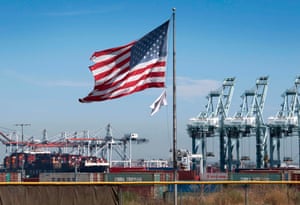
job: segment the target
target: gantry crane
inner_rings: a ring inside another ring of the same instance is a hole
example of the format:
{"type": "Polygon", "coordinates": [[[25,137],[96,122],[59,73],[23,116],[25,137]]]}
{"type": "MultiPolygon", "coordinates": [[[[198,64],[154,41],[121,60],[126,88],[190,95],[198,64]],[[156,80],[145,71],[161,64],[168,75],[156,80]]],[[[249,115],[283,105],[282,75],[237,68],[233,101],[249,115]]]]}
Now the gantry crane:
{"type": "Polygon", "coordinates": [[[110,124],[108,124],[106,128],[105,144],[102,148],[98,150],[103,158],[110,162],[110,167],[114,166],[114,165],[126,167],[131,167],[132,163],[132,143],[141,144],[143,143],[147,143],[149,140],[145,138],[139,138],[138,134],[134,133],[124,134],[124,137],[120,138],[114,138],[112,132],[112,128],[110,124]],[[113,158],[113,152],[118,155],[116,156],[114,154],[114,161],[113,158]],[[118,157],[119,161],[115,158],[118,157]]]}
{"type": "MultiPolygon", "coordinates": [[[[200,112],[198,116],[194,118],[191,118],[189,123],[187,126],[187,130],[189,135],[192,139],[192,154],[197,154],[199,146],[198,146],[201,142],[201,151],[203,158],[203,164],[202,166],[205,171],[206,169],[206,165],[207,157],[215,154],[211,153],[207,153],[206,144],[207,137],[215,137],[222,125],[222,119],[227,117],[233,94],[235,81],[235,78],[226,78],[223,82],[221,87],[218,90],[212,91],[207,95],[208,102],[206,106],[206,111],[200,112]],[[199,141],[199,143],[196,142],[199,141]]],[[[220,137],[220,153],[225,152],[224,143],[224,136],[221,132],[220,137]]],[[[193,170],[195,167],[193,164],[193,170]]]]}
{"type": "Polygon", "coordinates": [[[145,138],[139,138],[137,133],[124,134],[124,137],[118,138],[113,137],[112,132],[112,128],[109,123],[106,127],[106,135],[104,138],[97,135],[95,137],[91,137],[88,131],[77,132],[71,133],[62,132],[60,136],[56,136],[51,139],[47,138],[47,131],[43,130],[42,140],[37,140],[32,137],[26,140],[18,141],[19,137],[15,132],[11,135],[0,131],[0,142],[4,144],[8,148],[10,152],[30,152],[45,151],[59,153],[69,153],[76,154],[84,156],[95,156],[100,157],[104,159],[112,165],[113,161],[117,161],[125,166],[131,166],[132,156],[131,152],[132,148],[131,147],[133,143],[140,144],[148,142],[149,140],[145,138]],[[118,157],[119,160],[111,158],[115,152],[114,157],[118,157]]]}
{"type": "MultiPolygon", "coordinates": [[[[300,102],[299,98],[300,88],[300,75],[295,80],[293,88],[288,89],[282,94],[283,100],[280,111],[277,113],[275,117],[268,117],[268,124],[270,136],[270,166],[272,167],[277,166],[275,167],[280,167],[281,163],[280,148],[280,140],[283,138],[291,137],[294,135],[298,134],[299,137],[299,149],[300,151],[300,146],[299,123],[299,116],[300,102]],[[274,154],[275,150],[277,154],[277,159],[274,159],[274,154]],[[297,132],[298,129],[298,133],[297,132]]],[[[287,162],[292,161],[291,157],[284,156],[283,161],[287,162]]],[[[299,159],[299,165],[300,163],[300,157],[299,159]]]]}
{"type": "MultiPolygon", "coordinates": [[[[227,138],[228,138],[227,143],[228,158],[227,162],[228,166],[228,170],[231,171],[232,165],[236,165],[238,168],[240,164],[240,160],[249,160],[249,156],[243,156],[242,159],[240,158],[240,154],[239,147],[241,137],[249,137],[255,135],[256,137],[256,168],[262,168],[267,164],[265,163],[267,156],[267,130],[263,118],[262,114],[264,107],[267,92],[268,84],[268,77],[261,77],[256,80],[255,88],[247,90],[241,96],[242,100],[241,109],[235,114],[233,118],[229,117],[225,119],[224,124],[224,128],[227,138]],[[233,160],[233,154],[234,146],[236,149],[236,160],[233,160]]],[[[222,155],[221,159],[225,160],[226,155],[222,155]]]]}
{"type": "Polygon", "coordinates": [[[71,135],[67,135],[64,131],[61,136],[61,137],[49,140],[47,138],[47,131],[43,130],[42,140],[38,140],[31,137],[26,140],[20,141],[17,133],[13,132],[13,134],[5,134],[2,132],[0,132],[1,137],[0,140],[9,150],[11,152],[35,151],[41,150],[45,150],[57,152],[62,152],[64,149],[64,152],[72,152],[71,150],[78,152],[78,154],[82,154],[88,156],[87,151],[91,141],[104,141],[99,138],[94,138],[83,136],[84,137],[79,137],[77,132],[71,135]]]}

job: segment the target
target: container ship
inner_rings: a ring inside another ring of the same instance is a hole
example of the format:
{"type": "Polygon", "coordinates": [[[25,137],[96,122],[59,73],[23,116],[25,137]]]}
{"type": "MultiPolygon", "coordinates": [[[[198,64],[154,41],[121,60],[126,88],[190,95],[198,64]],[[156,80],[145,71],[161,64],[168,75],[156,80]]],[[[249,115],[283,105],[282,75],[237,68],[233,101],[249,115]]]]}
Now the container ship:
{"type": "Polygon", "coordinates": [[[28,152],[12,153],[11,155],[4,158],[4,167],[3,171],[8,172],[21,172],[24,179],[30,179],[39,177],[40,173],[76,172],[106,172],[109,165],[104,159],[96,157],[90,156],[85,156],[73,154],[65,153],[54,153],[43,151],[38,152],[28,152]]]}

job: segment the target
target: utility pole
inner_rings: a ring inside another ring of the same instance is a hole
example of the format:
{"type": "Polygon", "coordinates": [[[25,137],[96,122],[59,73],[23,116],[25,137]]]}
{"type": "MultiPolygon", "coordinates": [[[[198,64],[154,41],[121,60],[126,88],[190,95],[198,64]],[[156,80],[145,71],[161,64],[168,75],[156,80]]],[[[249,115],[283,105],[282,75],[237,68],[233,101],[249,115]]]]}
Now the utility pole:
{"type": "Polygon", "coordinates": [[[24,144],[23,146],[24,138],[24,131],[23,133],[24,129],[24,126],[29,126],[32,124],[19,123],[21,124],[15,124],[15,126],[20,126],[21,128],[21,138],[22,150],[23,152],[23,150],[24,144]]]}

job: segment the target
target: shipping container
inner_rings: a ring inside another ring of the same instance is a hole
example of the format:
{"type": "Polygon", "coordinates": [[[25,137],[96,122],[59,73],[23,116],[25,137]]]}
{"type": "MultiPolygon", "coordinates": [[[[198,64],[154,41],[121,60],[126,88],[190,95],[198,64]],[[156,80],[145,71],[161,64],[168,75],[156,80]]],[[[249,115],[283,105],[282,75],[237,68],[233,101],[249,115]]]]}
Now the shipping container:
{"type": "MultiPolygon", "coordinates": [[[[290,180],[293,181],[300,181],[300,171],[293,171],[295,172],[291,172],[290,175],[290,180]]],[[[300,185],[293,185],[299,190],[300,190],[300,185]]]]}
{"type": "Polygon", "coordinates": [[[278,181],[282,180],[282,174],[278,173],[229,173],[229,180],[238,181],[248,180],[250,181],[254,180],[255,181],[278,181]]]}
{"type": "Polygon", "coordinates": [[[82,182],[90,182],[99,181],[104,178],[103,177],[100,172],[98,176],[97,173],[80,173],[82,172],[74,173],[67,173],[59,172],[61,173],[55,172],[57,173],[40,173],[39,177],[39,181],[42,182],[73,182],[77,181],[82,182]]]}
{"type": "Polygon", "coordinates": [[[105,181],[116,182],[124,182],[145,181],[160,181],[160,174],[156,173],[135,172],[121,172],[119,173],[105,173],[104,177],[105,181]]]}
{"type": "Polygon", "coordinates": [[[0,182],[21,182],[21,173],[15,172],[4,172],[0,173],[0,182]]]}

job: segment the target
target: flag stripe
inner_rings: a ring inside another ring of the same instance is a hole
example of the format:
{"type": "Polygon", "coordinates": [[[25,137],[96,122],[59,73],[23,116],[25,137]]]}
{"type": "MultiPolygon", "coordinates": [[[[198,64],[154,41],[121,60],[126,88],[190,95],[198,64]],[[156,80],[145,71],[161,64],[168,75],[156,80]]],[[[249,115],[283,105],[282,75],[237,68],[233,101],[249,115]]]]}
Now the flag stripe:
{"type": "Polygon", "coordinates": [[[133,81],[126,82],[122,81],[119,82],[114,84],[114,85],[104,87],[104,86],[99,89],[100,88],[95,88],[93,94],[94,95],[101,95],[104,93],[114,92],[127,88],[140,86],[138,85],[142,83],[147,83],[149,80],[150,84],[151,82],[156,83],[160,83],[165,80],[164,79],[165,76],[155,76],[151,77],[147,76],[141,76],[140,78],[133,81]],[[148,81],[145,81],[146,80],[148,81]]]}
{"type": "Polygon", "coordinates": [[[104,90],[108,88],[109,87],[121,86],[123,84],[119,84],[121,83],[125,84],[125,83],[139,79],[143,76],[150,78],[153,77],[159,77],[157,76],[164,77],[165,75],[165,68],[163,67],[165,64],[165,62],[161,62],[163,63],[156,63],[161,66],[158,67],[158,66],[153,69],[152,66],[154,65],[149,65],[145,68],[122,74],[118,75],[114,78],[111,78],[110,81],[108,81],[105,83],[98,84],[98,82],[95,83],[95,89],[100,90],[104,90]]]}
{"type": "Polygon", "coordinates": [[[100,101],[103,101],[109,99],[113,99],[125,96],[139,91],[142,91],[148,88],[157,87],[164,87],[164,83],[158,82],[156,83],[153,82],[146,84],[136,87],[133,89],[121,92],[112,92],[108,93],[105,95],[90,95],[84,98],[85,99],[80,99],[81,102],[100,101]]]}
{"type": "Polygon", "coordinates": [[[96,63],[100,61],[101,61],[107,57],[111,56],[112,55],[117,55],[125,50],[127,50],[129,49],[134,45],[135,41],[132,42],[126,45],[118,47],[107,49],[102,51],[96,52],[92,55],[90,59],[94,62],[96,63]]]}
{"type": "Polygon", "coordinates": [[[101,66],[98,64],[96,64],[89,69],[91,69],[95,79],[95,83],[97,84],[104,83],[109,80],[114,78],[114,77],[122,74],[123,73],[128,71],[129,69],[130,56],[130,52],[127,51],[118,56],[118,59],[117,59],[109,64],[104,64],[101,66]]]}
{"type": "Polygon", "coordinates": [[[93,72],[98,69],[99,69],[103,67],[114,65],[120,63],[124,60],[129,58],[130,56],[130,49],[122,52],[117,55],[106,56],[104,60],[99,61],[93,65],[91,67],[90,65],[90,70],[93,72]]]}
{"type": "Polygon", "coordinates": [[[102,68],[104,69],[101,69],[97,70],[97,72],[94,76],[96,82],[99,83],[106,82],[108,78],[109,79],[113,78],[113,77],[121,74],[125,72],[129,71],[129,66],[130,58],[128,58],[121,62],[116,65],[109,65],[102,68]]]}
{"type": "Polygon", "coordinates": [[[101,75],[101,80],[99,79],[98,81],[97,77],[98,78],[100,74],[95,77],[96,79],[95,83],[98,85],[103,82],[106,81],[106,83],[108,79],[113,80],[117,80],[121,78],[122,74],[125,75],[127,75],[129,77],[136,74],[143,73],[145,70],[150,69],[152,68],[151,72],[156,72],[160,71],[161,72],[165,72],[165,71],[164,67],[166,66],[166,62],[162,61],[158,62],[150,63],[152,62],[147,63],[150,65],[143,64],[144,68],[141,66],[137,67],[131,71],[129,71],[129,67],[127,64],[117,70],[113,69],[112,70],[113,72],[117,72],[115,73],[105,72],[102,74],[101,75]]]}

